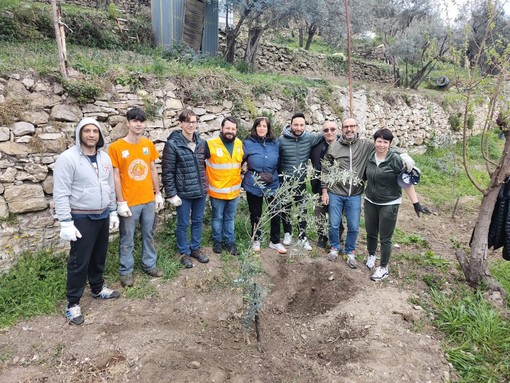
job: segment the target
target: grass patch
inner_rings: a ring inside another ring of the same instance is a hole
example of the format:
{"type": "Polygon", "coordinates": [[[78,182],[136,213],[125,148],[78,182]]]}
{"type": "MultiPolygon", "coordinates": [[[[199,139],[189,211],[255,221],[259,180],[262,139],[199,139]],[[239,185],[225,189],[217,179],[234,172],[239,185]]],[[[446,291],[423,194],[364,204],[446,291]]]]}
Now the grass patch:
{"type": "MultiPolygon", "coordinates": [[[[500,258],[490,266],[490,270],[493,277],[504,287],[507,292],[510,292],[510,262],[500,258]]],[[[506,304],[510,306],[510,297],[506,297],[506,304]]]]}

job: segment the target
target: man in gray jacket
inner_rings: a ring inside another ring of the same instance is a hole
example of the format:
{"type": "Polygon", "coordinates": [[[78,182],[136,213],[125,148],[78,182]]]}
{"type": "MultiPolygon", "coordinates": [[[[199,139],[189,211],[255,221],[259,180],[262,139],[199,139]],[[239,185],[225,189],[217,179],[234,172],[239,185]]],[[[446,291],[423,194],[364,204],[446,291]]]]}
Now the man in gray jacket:
{"type": "Polygon", "coordinates": [[[57,159],[54,170],[54,189],[53,196],[56,214],[60,223],[60,236],[63,240],[71,241],[70,253],[67,269],[67,299],[66,316],[70,324],[81,325],[84,321],[79,304],[88,278],[92,297],[102,299],[118,298],[120,293],[106,287],[103,276],[109,237],[109,231],[119,227],[119,219],[117,215],[112,163],[107,153],[100,150],[104,147],[104,140],[99,123],[94,118],[83,118],[76,128],[76,145],[63,152],[57,159]]]}
{"type": "MultiPolygon", "coordinates": [[[[290,125],[285,127],[279,139],[279,172],[283,177],[283,182],[293,182],[297,181],[296,185],[291,192],[291,197],[293,201],[299,209],[298,225],[299,229],[298,244],[306,250],[311,252],[312,248],[306,236],[306,213],[303,209],[304,192],[306,192],[306,182],[307,166],[310,154],[311,148],[323,140],[322,135],[311,133],[306,131],[306,121],[303,113],[295,113],[291,119],[290,125]]],[[[289,246],[292,241],[292,228],[290,216],[291,202],[283,206],[283,210],[281,216],[284,228],[284,237],[283,244],[289,246]]]]}

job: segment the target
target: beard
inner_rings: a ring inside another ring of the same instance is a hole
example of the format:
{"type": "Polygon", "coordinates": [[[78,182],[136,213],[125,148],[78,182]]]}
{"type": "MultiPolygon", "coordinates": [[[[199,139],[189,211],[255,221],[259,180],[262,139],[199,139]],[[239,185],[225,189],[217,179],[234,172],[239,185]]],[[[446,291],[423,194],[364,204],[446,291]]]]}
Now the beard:
{"type": "Polygon", "coordinates": [[[229,142],[233,142],[236,138],[237,136],[236,134],[228,133],[222,133],[222,136],[225,141],[231,143],[229,142]]]}

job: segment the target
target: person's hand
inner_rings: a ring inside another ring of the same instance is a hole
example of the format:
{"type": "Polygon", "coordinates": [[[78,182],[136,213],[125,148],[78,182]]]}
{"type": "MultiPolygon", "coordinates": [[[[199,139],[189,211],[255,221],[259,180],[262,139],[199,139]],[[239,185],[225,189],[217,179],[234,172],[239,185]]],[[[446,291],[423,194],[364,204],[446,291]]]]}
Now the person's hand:
{"type": "Polygon", "coordinates": [[[321,197],[323,205],[325,206],[329,205],[329,194],[327,193],[322,193],[321,197]]]}
{"type": "Polygon", "coordinates": [[[164,208],[165,202],[161,194],[162,193],[157,193],[155,197],[156,212],[158,212],[164,208]]]}
{"type": "Polygon", "coordinates": [[[423,206],[418,202],[417,202],[413,204],[414,208],[415,211],[418,217],[420,217],[420,213],[426,214],[430,214],[432,213],[427,207],[423,206]]]}
{"type": "Polygon", "coordinates": [[[178,195],[175,195],[169,199],[170,203],[175,207],[181,206],[182,205],[182,201],[178,195]]]}
{"type": "Polygon", "coordinates": [[[130,217],[132,216],[132,212],[130,210],[128,206],[127,201],[123,201],[121,202],[117,202],[117,212],[119,216],[124,217],[130,217]]]}
{"type": "Polygon", "coordinates": [[[116,211],[111,211],[109,217],[109,229],[110,231],[114,231],[118,229],[119,227],[119,220],[118,215],[116,211]]]}
{"type": "Polygon", "coordinates": [[[415,161],[406,153],[401,153],[400,156],[402,160],[404,167],[407,172],[411,172],[413,168],[415,165],[415,161]]]}
{"type": "Polygon", "coordinates": [[[74,226],[74,221],[62,221],[64,222],[60,222],[61,229],[60,234],[61,239],[65,240],[66,241],[75,241],[79,238],[82,238],[82,236],[78,229],[74,226]]]}

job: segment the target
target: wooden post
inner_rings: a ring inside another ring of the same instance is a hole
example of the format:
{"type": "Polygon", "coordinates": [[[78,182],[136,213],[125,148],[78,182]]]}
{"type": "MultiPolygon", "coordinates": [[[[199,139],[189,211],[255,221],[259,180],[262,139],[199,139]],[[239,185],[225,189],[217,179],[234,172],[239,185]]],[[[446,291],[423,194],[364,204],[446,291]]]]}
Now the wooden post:
{"type": "Polygon", "coordinates": [[[52,13],[55,32],[59,59],[60,65],[60,72],[63,78],[66,79],[68,78],[67,65],[66,48],[65,37],[65,32],[64,27],[60,20],[61,16],[60,6],[57,7],[56,0],[51,0],[52,8],[52,13]]]}

